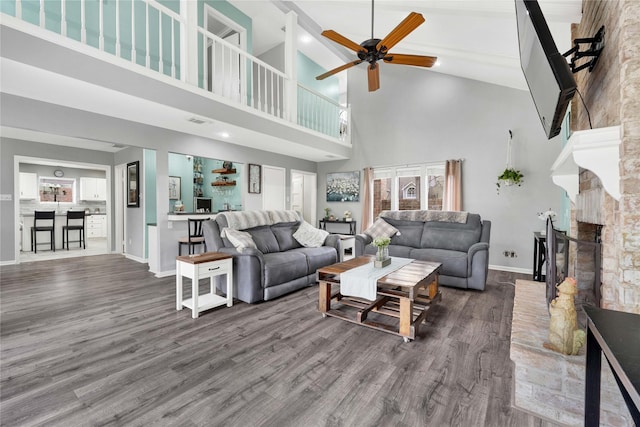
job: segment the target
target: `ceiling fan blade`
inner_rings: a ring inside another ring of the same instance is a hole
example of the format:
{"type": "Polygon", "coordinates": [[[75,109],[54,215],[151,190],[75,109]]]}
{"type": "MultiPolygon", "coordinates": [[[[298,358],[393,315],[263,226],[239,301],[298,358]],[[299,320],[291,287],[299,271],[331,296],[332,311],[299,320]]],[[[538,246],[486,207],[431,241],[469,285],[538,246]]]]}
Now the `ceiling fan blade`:
{"type": "Polygon", "coordinates": [[[420,14],[412,11],[406,18],[383,39],[376,45],[376,50],[380,51],[384,46],[384,50],[387,51],[397,44],[401,40],[414,30],[425,21],[424,17],[420,14]]]}
{"type": "Polygon", "coordinates": [[[332,30],[325,30],[320,34],[335,42],[356,52],[363,50],[363,47],[347,38],[332,30]]]}
{"type": "Polygon", "coordinates": [[[368,68],[368,90],[371,92],[375,91],[380,88],[379,71],[379,64],[371,64],[368,68]]]}
{"type": "Polygon", "coordinates": [[[392,64],[397,64],[418,66],[423,67],[431,67],[437,62],[437,57],[416,55],[400,54],[389,53],[383,58],[384,62],[392,64]]]}
{"type": "Polygon", "coordinates": [[[316,77],[316,80],[322,80],[328,77],[344,70],[350,68],[363,62],[363,60],[355,60],[355,61],[347,63],[341,66],[331,70],[323,74],[316,77]]]}

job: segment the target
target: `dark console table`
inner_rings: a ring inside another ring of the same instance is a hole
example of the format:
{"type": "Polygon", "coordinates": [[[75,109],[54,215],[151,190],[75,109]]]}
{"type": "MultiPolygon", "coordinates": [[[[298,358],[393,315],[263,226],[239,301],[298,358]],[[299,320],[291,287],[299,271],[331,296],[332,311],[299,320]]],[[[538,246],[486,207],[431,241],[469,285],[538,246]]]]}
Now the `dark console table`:
{"type": "Polygon", "coordinates": [[[320,219],[319,224],[321,229],[326,230],[326,225],[329,224],[348,224],[349,226],[349,233],[347,234],[354,235],[356,234],[356,221],[352,221],[336,220],[320,219]]]}
{"type": "Polygon", "coordinates": [[[603,309],[590,306],[583,306],[588,318],[586,358],[585,397],[585,427],[599,426],[600,406],[601,358],[603,353],[608,362],[635,424],[640,426],[640,315],[603,309]]]}
{"type": "Polygon", "coordinates": [[[543,282],[545,281],[545,274],[542,273],[542,267],[546,259],[546,251],[545,249],[546,235],[540,232],[534,232],[534,248],[533,271],[533,280],[543,282]]]}

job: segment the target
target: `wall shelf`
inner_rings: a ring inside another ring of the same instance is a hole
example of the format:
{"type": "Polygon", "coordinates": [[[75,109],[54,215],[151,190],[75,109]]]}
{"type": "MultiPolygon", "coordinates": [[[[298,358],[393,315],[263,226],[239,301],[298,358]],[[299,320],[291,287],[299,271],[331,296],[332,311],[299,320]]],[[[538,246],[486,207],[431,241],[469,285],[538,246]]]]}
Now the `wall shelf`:
{"type": "Polygon", "coordinates": [[[234,186],[236,185],[236,181],[216,181],[211,183],[212,186],[234,186]]]}
{"type": "Polygon", "coordinates": [[[224,169],[216,169],[212,170],[212,173],[225,174],[234,174],[236,173],[236,169],[235,168],[231,169],[226,169],[222,168],[224,169]]]}

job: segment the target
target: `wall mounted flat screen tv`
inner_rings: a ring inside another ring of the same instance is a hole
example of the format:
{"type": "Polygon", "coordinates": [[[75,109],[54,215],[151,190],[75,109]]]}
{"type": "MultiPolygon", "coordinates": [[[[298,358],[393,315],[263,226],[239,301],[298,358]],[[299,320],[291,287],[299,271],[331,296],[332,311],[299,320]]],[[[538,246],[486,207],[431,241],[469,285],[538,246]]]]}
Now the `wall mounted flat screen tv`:
{"type": "Polygon", "coordinates": [[[525,0],[515,0],[521,66],[546,136],[550,139],[560,133],[562,122],[569,104],[576,90],[576,84],[566,59],[559,53],[548,26],[537,1],[525,0]]]}

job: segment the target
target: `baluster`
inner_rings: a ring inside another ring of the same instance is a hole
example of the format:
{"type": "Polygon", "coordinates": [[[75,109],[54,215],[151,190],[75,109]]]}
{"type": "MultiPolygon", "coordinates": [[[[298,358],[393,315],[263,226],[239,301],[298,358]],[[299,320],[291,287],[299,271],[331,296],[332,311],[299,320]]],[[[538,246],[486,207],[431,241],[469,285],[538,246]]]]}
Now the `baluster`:
{"type": "Polygon", "coordinates": [[[40,0],[39,3],[39,25],[41,28],[45,28],[46,26],[45,2],[44,0],[40,0]]]}
{"type": "Polygon", "coordinates": [[[159,62],[158,69],[160,73],[164,74],[163,48],[163,42],[162,19],[162,11],[158,9],[158,54],[158,58],[159,62]]]}
{"type": "Polygon", "coordinates": [[[274,80],[276,77],[274,73],[272,71],[272,76],[270,80],[271,86],[271,94],[270,98],[271,110],[271,114],[275,116],[276,114],[274,99],[275,100],[274,84],[274,80]]]}
{"type": "Polygon", "coordinates": [[[121,52],[120,29],[120,1],[116,1],[115,4],[115,42],[116,56],[119,57],[121,56],[121,52]]]}
{"type": "Polygon", "coordinates": [[[150,68],[150,40],[149,18],[149,7],[148,3],[144,3],[145,5],[145,34],[146,32],[145,41],[145,47],[146,53],[145,62],[146,68],[150,68]]]}
{"type": "Polygon", "coordinates": [[[81,8],[81,42],[86,45],[86,0],[81,0],[81,4],[80,2],[81,8]]]}
{"type": "Polygon", "coordinates": [[[267,94],[268,89],[267,76],[268,71],[265,67],[264,72],[264,96],[262,108],[263,108],[262,111],[267,112],[268,104],[268,92],[267,94]]]}
{"type": "Polygon", "coordinates": [[[136,32],[135,21],[135,0],[131,0],[131,48],[132,50],[131,55],[132,61],[133,63],[137,63],[137,53],[135,36],[136,32]]]}
{"type": "Polygon", "coordinates": [[[244,54],[240,54],[240,94],[241,98],[240,101],[243,105],[247,105],[247,79],[248,81],[247,73],[247,69],[246,64],[247,60],[244,54]]]}
{"type": "Polygon", "coordinates": [[[104,52],[104,10],[103,1],[99,0],[98,5],[99,3],[99,17],[98,15],[99,21],[99,49],[104,52]]]}
{"type": "Polygon", "coordinates": [[[277,117],[281,117],[280,92],[280,82],[281,78],[278,74],[278,76],[276,76],[276,90],[275,97],[276,111],[276,115],[277,117]]]}
{"type": "Polygon", "coordinates": [[[67,35],[67,31],[66,10],[66,0],[61,0],[61,33],[62,37],[67,35]]]}
{"type": "Polygon", "coordinates": [[[209,66],[208,50],[207,48],[209,41],[208,36],[204,35],[201,35],[203,42],[203,87],[213,93],[213,86],[215,75],[213,71],[214,67],[214,62],[215,56],[214,52],[215,46],[215,41],[212,42],[211,53],[211,66],[209,66]],[[211,75],[211,84],[209,84],[209,75],[211,75]]]}
{"type": "Polygon", "coordinates": [[[16,18],[21,19],[22,19],[22,0],[16,0],[16,18]]]}
{"type": "Polygon", "coordinates": [[[259,65],[257,65],[258,76],[257,77],[258,87],[257,102],[258,104],[256,109],[261,110],[262,101],[261,84],[261,68],[263,68],[259,65]]]}
{"type": "Polygon", "coordinates": [[[175,55],[175,24],[176,24],[173,18],[171,18],[171,75],[174,79],[176,76],[175,55]]]}

